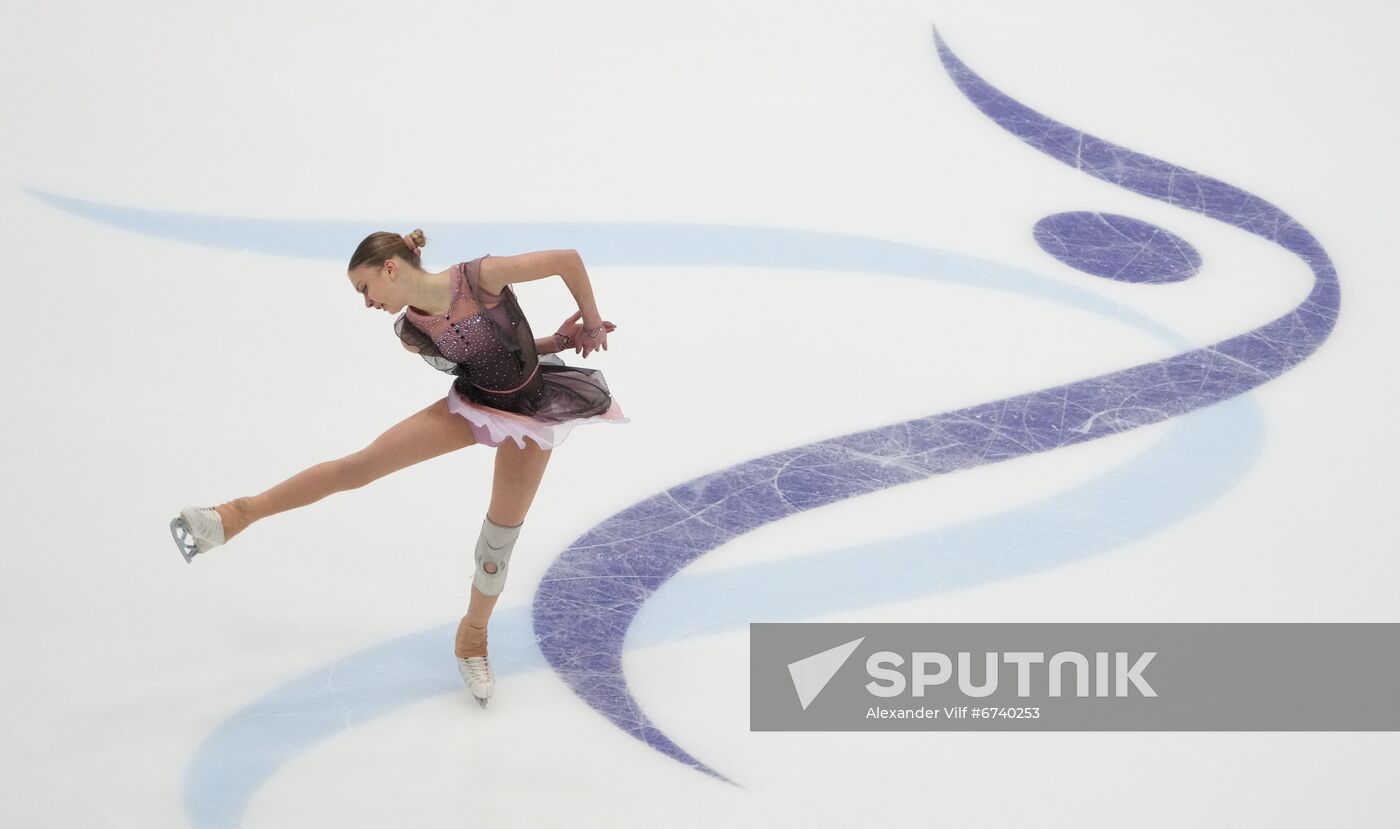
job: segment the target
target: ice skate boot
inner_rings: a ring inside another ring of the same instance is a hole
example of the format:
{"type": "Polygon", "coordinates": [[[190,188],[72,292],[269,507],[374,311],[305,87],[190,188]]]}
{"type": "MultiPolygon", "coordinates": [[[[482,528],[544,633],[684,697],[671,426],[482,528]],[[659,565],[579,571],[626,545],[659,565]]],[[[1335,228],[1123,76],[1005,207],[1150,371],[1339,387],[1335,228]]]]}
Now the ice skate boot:
{"type": "Polygon", "coordinates": [[[460,674],[473,695],[481,706],[485,707],[494,690],[494,679],[487,655],[487,628],[474,626],[466,615],[459,622],[456,638],[455,652],[460,674]]]}
{"type": "Polygon", "coordinates": [[[494,690],[494,678],[487,656],[473,656],[465,658],[457,657],[459,670],[469,689],[481,707],[485,708],[494,690]]]}
{"type": "Polygon", "coordinates": [[[212,507],[201,507],[189,506],[181,510],[180,515],[171,521],[170,526],[172,535],[187,563],[191,562],[194,556],[203,553],[223,544],[225,540],[223,522],[218,512],[212,507]]]}

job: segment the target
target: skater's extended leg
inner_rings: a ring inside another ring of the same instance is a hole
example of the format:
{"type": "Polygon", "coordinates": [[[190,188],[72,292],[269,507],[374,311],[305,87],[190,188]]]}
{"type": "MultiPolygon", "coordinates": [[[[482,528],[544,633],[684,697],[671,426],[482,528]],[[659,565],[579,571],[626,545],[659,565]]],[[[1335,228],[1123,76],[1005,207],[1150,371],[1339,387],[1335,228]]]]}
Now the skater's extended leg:
{"type": "Polygon", "coordinates": [[[361,487],[394,471],[476,443],[468,421],[449,411],[445,397],[433,403],[390,428],[365,448],[346,456],[312,466],[260,494],[236,499],[216,507],[224,523],[226,540],[254,521],[281,512],[313,503],[333,493],[361,487]]]}
{"type": "MultiPolygon", "coordinates": [[[[518,447],[513,440],[506,440],[497,448],[491,500],[487,515],[489,520],[506,527],[516,527],[522,525],[537,492],[552,451],[541,449],[536,443],[527,439],[525,448],[518,447]]],[[[456,645],[456,656],[465,657],[486,654],[486,626],[499,596],[482,594],[475,585],[471,589],[471,597],[468,612],[459,623],[456,645]]],[[[495,572],[494,565],[488,562],[483,565],[487,572],[495,572]]]]}

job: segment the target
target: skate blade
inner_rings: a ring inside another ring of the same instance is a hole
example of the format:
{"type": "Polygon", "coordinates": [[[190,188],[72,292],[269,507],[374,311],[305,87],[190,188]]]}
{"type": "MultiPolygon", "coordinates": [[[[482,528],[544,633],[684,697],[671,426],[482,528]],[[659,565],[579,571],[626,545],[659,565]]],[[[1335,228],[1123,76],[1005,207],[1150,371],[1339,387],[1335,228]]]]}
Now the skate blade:
{"type": "Polygon", "coordinates": [[[487,706],[489,698],[476,697],[476,699],[479,704],[480,708],[485,709],[487,706]]]}
{"type": "Polygon", "coordinates": [[[194,556],[200,552],[194,542],[194,535],[183,517],[178,516],[171,521],[170,526],[171,533],[186,562],[191,563],[194,556]]]}

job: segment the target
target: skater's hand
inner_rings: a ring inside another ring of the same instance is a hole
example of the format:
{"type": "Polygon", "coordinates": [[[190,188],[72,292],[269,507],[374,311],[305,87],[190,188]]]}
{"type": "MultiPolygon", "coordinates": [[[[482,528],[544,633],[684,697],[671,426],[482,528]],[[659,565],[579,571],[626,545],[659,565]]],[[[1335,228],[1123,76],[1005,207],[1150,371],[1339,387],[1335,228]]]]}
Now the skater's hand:
{"type": "Polygon", "coordinates": [[[597,337],[592,337],[585,333],[585,329],[580,320],[583,312],[579,310],[566,319],[556,333],[566,339],[560,350],[567,348],[574,348],[575,353],[580,353],[586,358],[588,353],[600,347],[606,350],[606,341],[607,333],[618,328],[614,323],[604,320],[600,329],[589,329],[597,337]]]}
{"type": "Polygon", "coordinates": [[[581,325],[574,338],[575,351],[585,358],[592,352],[600,349],[607,350],[607,340],[609,331],[614,330],[617,326],[605,320],[601,320],[597,326],[581,325]]]}

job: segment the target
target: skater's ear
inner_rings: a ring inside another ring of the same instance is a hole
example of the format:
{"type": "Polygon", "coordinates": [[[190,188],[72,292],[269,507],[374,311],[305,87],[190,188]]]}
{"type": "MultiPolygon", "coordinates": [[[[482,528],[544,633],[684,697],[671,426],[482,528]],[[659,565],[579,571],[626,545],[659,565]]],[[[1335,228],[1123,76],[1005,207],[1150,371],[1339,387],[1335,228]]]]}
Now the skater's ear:
{"type": "Polygon", "coordinates": [[[581,256],[574,249],[553,249],[508,256],[491,255],[482,258],[479,264],[479,285],[482,290],[494,295],[500,293],[506,285],[530,281],[563,274],[582,266],[581,256]]]}

